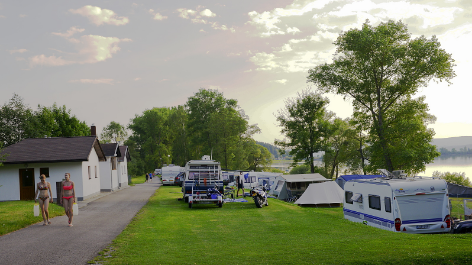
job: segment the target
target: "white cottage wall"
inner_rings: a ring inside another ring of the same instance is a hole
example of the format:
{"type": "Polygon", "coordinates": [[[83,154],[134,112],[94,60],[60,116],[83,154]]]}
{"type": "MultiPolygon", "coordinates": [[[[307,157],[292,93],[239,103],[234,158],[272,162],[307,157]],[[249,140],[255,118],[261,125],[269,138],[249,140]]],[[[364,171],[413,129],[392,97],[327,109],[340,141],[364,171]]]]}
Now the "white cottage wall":
{"type": "Polygon", "coordinates": [[[127,163],[127,159],[125,158],[123,162],[118,162],[118,167],[117,165],[118,173],[118,182],[120,187],[124,187],[128,186],[128,178],[127,163]]]}
{"type": "Polygon", "coordinates": [[[110,191],[112,190],[111,179],[111,166],[110,157],[107,157],[107,161],[101,161],[99,162],[100,168],[100,187],[101,191],[110,191]]]}
{"type": "MultiPolygon", "coordinates": [[[[77,200],[84,200],[95,196],[100,194],[100,170],[99,159],[97,153],[93,147],[87,161],[82,162],[82,187],[80,187],[83,192],[82,196],[77,200]]],[[[79,194],[76,195],[79,197],[79,194]]],[[[77,192],[77,186],[76,189],[77,192]]]]}

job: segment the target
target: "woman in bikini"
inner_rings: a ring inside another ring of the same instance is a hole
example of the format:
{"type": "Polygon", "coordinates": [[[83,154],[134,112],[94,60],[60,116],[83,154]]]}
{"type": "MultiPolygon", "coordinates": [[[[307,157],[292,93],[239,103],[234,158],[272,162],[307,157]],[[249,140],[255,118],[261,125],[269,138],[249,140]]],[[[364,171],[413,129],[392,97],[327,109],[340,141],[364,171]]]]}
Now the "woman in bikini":
{"type": "Polygon", "coordinates": [[[48,210],[49,202],[53,203],[53,200],[51,188],[50,183],[46,181],[46,176],[43,174],[41,174],[40,179],[41,180],[37,185],[36,193],[34,199],[35,197],[35,202],[39,192],[39,205],[42,213],[43,221],[44,221],[43,226],[45,226],[52,223],[49,220],[49,215],[48,210]]]}
{"type": "Polygon", "coordinates": [[[71,227],[72,226],[73,212],[72,208],[73,204],[76,200],[75,195],[75,189],[74,182],[70,181],[70,173],[65,173],[65,181],[63,181],[62,186],[62,199],[65,212],[68,217],[69,226],[71,227]]]}

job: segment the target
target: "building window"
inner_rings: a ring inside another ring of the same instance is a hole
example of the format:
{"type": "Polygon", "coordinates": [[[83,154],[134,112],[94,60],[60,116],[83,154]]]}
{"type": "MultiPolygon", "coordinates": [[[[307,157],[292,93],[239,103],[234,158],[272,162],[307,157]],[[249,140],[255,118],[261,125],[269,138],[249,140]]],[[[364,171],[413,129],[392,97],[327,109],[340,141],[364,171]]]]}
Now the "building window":
{"type": "Polygon", "coordinates": [[[49,175],[49,168],[40,168],[40,175],[44,174],[46,177],[47,178],[51,177],[49,175]]]}
{"type": "Polygon", "coordinates": [[[88,176],[90,180],[91,178],[91,170],[89,165],[88,167],[88,176]]]}
{"type": "Polygon", "coordinates": [[[353,192],[349,191],[345,191],[345,195],[346,203],[351,204],[353,204],[353,202],[351,198],[352,198],[353,194],[353,192]]]}
{"type": "Polygon", "coordinates": [[[97,171],[97,166],[95,166],[94,170],[95,168],[95,178],[98,178],[97,171]]]}
{"type": "Polygon", "coordinates": [[[391,198],[389,197],[385,197],[385,211],[387,212],[391,212],[391,198]]]}
{"type": "Polygon", "coordinates": [[[381,210],[381,207],[380,196],[376,195],[369,195],[369,208],[379,210],[381,210]]]}

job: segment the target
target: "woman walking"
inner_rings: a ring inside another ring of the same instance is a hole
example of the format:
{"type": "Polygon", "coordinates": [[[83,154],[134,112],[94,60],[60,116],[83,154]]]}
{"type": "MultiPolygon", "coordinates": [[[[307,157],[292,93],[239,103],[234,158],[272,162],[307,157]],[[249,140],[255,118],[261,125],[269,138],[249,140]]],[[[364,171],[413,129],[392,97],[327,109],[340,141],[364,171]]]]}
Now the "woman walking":
{"type": "Polygon", "coordinates": [[[34,199],[35,197],[35,202],[39,192],[39,197],[38,197],[40,209],[41,209],[43,220],[44,221],[43,226],[45,226],[52,223],[49,220],[49,214],[48,210],[49,202],[53,203],[53,198],[50,183],[46,181],[46,176],[43,174],[41,174],[40,179],[41,180],[37,185],[36,193],[34,199]]]}
{"type": "Polygon", "coordinates": [[[65,212],[68,217],[69,228],[70,227],[72,227],[73,214],[73,210],[72,209],[73,205],[76,200],[76,196],[74,182],[70,181],[70,173],[65,173],[65,180],[62,184],[62,199],[65,212]]]}

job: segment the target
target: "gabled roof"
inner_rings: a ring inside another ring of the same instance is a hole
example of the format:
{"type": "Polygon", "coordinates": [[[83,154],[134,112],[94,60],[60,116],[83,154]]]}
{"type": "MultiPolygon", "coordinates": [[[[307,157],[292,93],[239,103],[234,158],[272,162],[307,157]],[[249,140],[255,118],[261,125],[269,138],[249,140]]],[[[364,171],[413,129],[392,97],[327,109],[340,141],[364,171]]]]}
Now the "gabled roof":
{"type": "Polygon", "coordinates": [[[105,156],[110,157],[120,157],[121,155],[118,143],[108,143],[106,144],[101,144],[102,148],[104,152],[105,156]]]}
{"type": "Polygon", "coordinates": [[[282,175],[282,176],[286,181],[287,182],[315,182],[332,181],[331,179],[327,179],[320,174],[318,173],[313,173],[309,174],[300,174],[282,175]]]}
{"type": "Polygon", "coordinates": [[[63,137],[41,138],[29,138],[7,147],[1,151],[0,156],[6,155],[5,160],[1,163],[6,164],[39,163],[64,162],[71,162],[88,161],[90,153],[94,150],[96,151],[100,161],[106,161],[106,158],[97,137],[95,136],[81,136],[79,137],[63,137]]]}
{"type": "Polygon", "coordinates": [[[124,162],[124,159],[126,156],[127,160],[127,161],[131,161],[131,158],[129,152],[128,146],[119,146],[120,154],[121,154],[118,158],[118,162],[124,162]]]}

